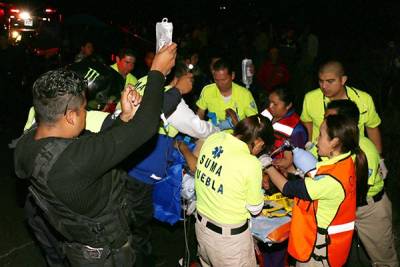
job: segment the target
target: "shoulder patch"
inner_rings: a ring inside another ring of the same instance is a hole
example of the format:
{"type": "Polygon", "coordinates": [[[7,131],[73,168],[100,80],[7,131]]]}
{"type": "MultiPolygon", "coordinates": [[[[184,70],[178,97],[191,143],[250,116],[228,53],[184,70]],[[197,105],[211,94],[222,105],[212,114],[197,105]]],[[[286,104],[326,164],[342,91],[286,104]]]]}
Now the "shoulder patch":
{"type": "Polygon", "coordinates": [[[215,159],[220,157],[223,152],[223,150],[222,146],[217,147],[219,146],[215,147],[213,151],[212,152],[213,158],[215,159]]]}
{"type": "Polygon", "coordinates": [[[315,175],[313,179],[315,180],[319,180],[323,178],[324,178],[325,175],[316,175],[316,177],[315,175]]]}

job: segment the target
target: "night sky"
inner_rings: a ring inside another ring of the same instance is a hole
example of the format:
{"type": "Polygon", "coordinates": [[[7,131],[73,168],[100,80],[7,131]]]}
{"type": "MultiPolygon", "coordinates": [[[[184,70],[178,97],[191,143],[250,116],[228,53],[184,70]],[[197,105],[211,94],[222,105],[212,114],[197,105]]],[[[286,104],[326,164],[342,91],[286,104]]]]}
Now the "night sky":
{"type": "Polygon", "coordinates": [[[210,25],[226,25],[234,22],[240,25],[272,24],[276,26],[287,25],[301,30],[304,25],[311,25],[314,32],[322,39],[335,37],[341,39],[355,38],[376,40],[396,40],[400,27],[400,0],[345,0],[323,1],[297,0],[277,0],[273,1],[259,0],[199,0],[195,1],[187,0],[155,0],[151,1],[123,0],[104,1],[90,0],[83,1],[63,0],[2,0],[8,2],[24,2],[30,4],[48,2],[61,11],[65,18],[75,14],[90,14],[109,24],[125,25],[142,23],[153,25],[164,17],[168,17],[171,21],[176,22],[177,29],[184,23],[194,24],[201,23],[206,23],[210,25]]]}
{"type": "Polygon", "coordinates": [[[132,22],[141,22],[154,23],[163,17],[167,17],[174,21],[183,21],[192,23],[205,22],[215,24],[228,23],[233,20],[239,23],[248,24],[260,22],[272,23],[276,25],[281,24],[289,24],[299,27],[306,24],[311,25],[319,36],[332,35],[364,35],[369,33],[377,35],[384,39],[394,38],[400,27],[400,0],[344,0],[322,1],[300,0],[277,0],[273,1],[259,0],[166,0],[162,1],[158,0],[149,1],[125,0],[102,1],[92,0],[81,1],[65,0],[2,0],[6,2],[21,2],[31,4],[38,3],[42,4],[46,2],[55,6],[66,16],[83,13],[93,15],[107,23],[111,22],[121,24],[132,22]]]}
{"type": "Polygon", "coordinates": [[[105,20],[117,21],[121,23],[131,20],[144,20],[156,22],[161,18],[166,16],[172,19],[181,19],[185,21],[196,22],[219,20],[215,23],[223,23],[233,19],[245,23],[252,23],[263,20],[275,23],[311,24],[320,35],[328,34],[355,33],[371,32],[383,34],[388,37],[398,31],[399,26],[400,1],[392,0],[378,1],[356,0],[323,1],[291,0],[268,1],[256,0],[244,0],[230,1],[226,0],[170,1],[125,1],[119,0],[102,3],[98,1],[70,1],[65,0],[57,2],[66,15],[77,13],[89,13],[105,20]]]}

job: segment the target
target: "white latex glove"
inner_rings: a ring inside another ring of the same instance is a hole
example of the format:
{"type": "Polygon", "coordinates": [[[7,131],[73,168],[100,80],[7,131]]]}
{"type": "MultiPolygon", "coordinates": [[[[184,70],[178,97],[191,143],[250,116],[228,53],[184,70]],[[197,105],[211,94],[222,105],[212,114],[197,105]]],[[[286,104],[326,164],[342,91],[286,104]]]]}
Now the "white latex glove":
{"type": "Polygon", "coordinates": [[[387,177],[388,171],[388,170],[384,162],[384,160],[385,159],[381,158],[379,164],[379,171],[378,169],[380,176],[383,178],[381,179],[385,179],[387,177]]]}
{"type": "Polygon", "coordinates": [[[263,169],[271,165],[272,165],[272,161],[273,161],[271,157],[266,154],[261,155],[258,159],[260,160],[262,166],[262,170],[263,169]]]}

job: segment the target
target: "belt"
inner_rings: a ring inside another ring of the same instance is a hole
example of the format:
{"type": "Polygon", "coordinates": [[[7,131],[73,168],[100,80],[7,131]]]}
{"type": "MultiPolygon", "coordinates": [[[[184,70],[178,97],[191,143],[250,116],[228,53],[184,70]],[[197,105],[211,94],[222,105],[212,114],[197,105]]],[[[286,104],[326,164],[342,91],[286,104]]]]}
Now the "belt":
{"type": "MultiPolygon", "coordinates": [[[[246,223],[239,227],[230,229],[231,236],[232,235],[236,235],[241,233],[248,229],[248,221],[246,221],[246,223]]],[[[206,222],[206,227],[215,232],[221,234],[223,233],[223,228],[209,221],[206,222]]],[[[198,213],[197,212],[197,217],[200,222],[202,221],[203,217],[198,213]]]]}
{"type": "Polygon", "coordinates": [[[64,243],[65,247],[64,247],[68,252],[69,248],[70,248],[73,254],[76,255],[78,254],[83,256],[84,258],[88,260],[93,259],[103,259],[107,258],[110,254],[117,253],[121,250],[125,249],[131,245],[131,237],[128,237],[128,239],[123,245],[118,248],[110,248],[109,246],[97,247],[91,247],[91,246],[78,243],[72,243],[66,242],[64,243]]]}
{"type": "Polygon", "coordinates": [[[81,248],[83,255],[85,259],[98,259],[102,258],[102,256],[109,254],[110,250],[106,248],[99,248],[91,247],[87,245],[83,245],[81,248]]]}
{"type": "Polygon", "coordinates": [[[381,200],[385,192],[383,188],[381,191],[372,197],[370,198],[368,198],[370,201],[367,200],[367,203],[360,205],[359,206],[359,207],[368,205],[369,204],[372,202],[375,203],[381,200]]]}

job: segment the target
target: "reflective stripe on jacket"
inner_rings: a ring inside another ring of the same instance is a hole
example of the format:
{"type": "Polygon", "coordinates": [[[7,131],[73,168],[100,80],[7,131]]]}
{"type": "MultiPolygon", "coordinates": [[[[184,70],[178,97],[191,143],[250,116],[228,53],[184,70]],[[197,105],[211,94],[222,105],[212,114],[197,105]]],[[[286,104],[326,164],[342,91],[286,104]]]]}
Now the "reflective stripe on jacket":
{"type": "MultiPolygon", "coordinates": [[[[295,112],[291,112],[293,113],[277,121],[272,123],[272,124],[274,131],[275,141],[271,151],[273,151],[277,149],[281,146],[282,146],[285,140],[289,139],[292,134],[294,129],[300,121],[300,117],[295,112]]],[[[261,114],[266,117],[272,121],[273,117],[271,113],[270,113],[268,109],[265,109],[261,114]]],[[[283,158],[284,151],[282,151],[274,156],[274,158],[283,158]]]]}

